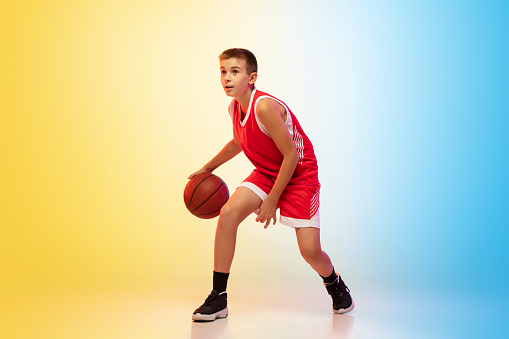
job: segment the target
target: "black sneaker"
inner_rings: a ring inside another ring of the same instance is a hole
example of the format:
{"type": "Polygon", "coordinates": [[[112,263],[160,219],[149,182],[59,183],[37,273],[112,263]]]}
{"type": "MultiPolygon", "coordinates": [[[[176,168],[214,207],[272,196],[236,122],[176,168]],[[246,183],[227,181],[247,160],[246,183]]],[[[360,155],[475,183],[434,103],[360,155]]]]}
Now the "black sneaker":
{"type": "Polygon", "coordinates": [[[326,288],[328,292],[331,296],[333,301],[333,313],[344,313],[349,312],[353,310],[355,306],[353,301],[350,295],[350,291],[345,284],[341,278],[340,280],[339,275],[334,282],[329,284],[325,284],[326,288]]]}
{"type": "Polygon", "coordinates": [[[225,292],[218,293],[216,290],[212,290],[212,291],[209,295],[205,301],[199,308],[195,310],[192,316],[192,320],[197,321],[213,321],[219,318],[225,318],[228,316],[227,299],[227,293],[225,292]]]}

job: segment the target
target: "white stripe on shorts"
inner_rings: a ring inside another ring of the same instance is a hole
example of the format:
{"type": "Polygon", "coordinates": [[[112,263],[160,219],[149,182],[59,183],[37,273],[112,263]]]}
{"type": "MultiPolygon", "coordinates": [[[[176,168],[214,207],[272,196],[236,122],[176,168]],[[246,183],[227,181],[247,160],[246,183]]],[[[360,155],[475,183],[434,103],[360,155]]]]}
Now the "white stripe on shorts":
{"type": "MultiPolygon", "coordinates": [[[[284,225],[294,228],[299,228],[312,227],[320,229],[319,207],[316,207],[316,213],[309,219],[298,219],[289,217],[281,216],[279,222],[284,225]]],[[[245,187],[249,189],[259,196],[262,201],[266,199],[268,195],[260,188],[254,184],[250,182],[243,182],[237,187],[245,187]]],[[[253,213],[258,214],[258,209],[253,213]]]]}
{"type": "Polygon", "coordinates": [[[309,219],[298,219],[282,216],[280,216],[280,223],[290,227],[297,228],[313,227],[316,228],[320,229],[320,223],[319,210],[317,210],[314,216],[309,219]]]}
{"type": "Polygon", "coordinates": [[[263,202],[267,197],[268,195],[260,188],[254,184],[250,182],[243,182],[237,187],[245,187],[250,189],[251,190],[260,197],[260,198],[263,202]]]}

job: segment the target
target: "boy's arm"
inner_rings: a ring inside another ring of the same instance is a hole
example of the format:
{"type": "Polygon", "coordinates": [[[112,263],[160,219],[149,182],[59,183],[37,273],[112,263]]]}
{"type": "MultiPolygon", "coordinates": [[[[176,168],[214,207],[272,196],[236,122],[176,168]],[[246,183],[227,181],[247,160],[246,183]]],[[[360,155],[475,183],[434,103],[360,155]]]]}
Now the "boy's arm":
{"type": "Polygon", "coordinates": [[[255,220],[265,224],[264,228],[267,228],[272,219],[274,225],[276,222],[276,212],[278,199],[287,185],[293,174],[298,161],[298,155],[287,128],[284,122],[283,117],[286,110],[277,102],[270,99],[263,99],[258,103],[256,113],[261,123],[264,125],[275,144],[284,157],[278,176],[271,191],[260,207],[260,210],[257,219],[255,220]]]}
{"type": "Polygon", "coordinates": [[[234,131],[234,136],[232,140],[224,146],[224,148],[213,158],[199,170],[191,174],[188,178],[189,179],[199,174],[207,172],[211,172],[240,153],[242,150],[234,131]]]}

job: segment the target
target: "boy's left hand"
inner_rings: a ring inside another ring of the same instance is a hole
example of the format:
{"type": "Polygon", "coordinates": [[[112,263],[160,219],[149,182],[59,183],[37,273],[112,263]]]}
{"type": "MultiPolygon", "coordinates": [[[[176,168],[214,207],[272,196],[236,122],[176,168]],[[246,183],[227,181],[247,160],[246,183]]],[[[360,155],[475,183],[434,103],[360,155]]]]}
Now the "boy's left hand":
{"type": "Polygon", "coordinates": [[[259,213],[256,219],[257,222],[265,223],[264,228],[267,228],[272,220],[273,220],[273,226],[274,224],[275,226],[277,218],[276,220],[277,201],[274,202],[270,197],[267,197],[262,203],[259,209],[259,213]]]}

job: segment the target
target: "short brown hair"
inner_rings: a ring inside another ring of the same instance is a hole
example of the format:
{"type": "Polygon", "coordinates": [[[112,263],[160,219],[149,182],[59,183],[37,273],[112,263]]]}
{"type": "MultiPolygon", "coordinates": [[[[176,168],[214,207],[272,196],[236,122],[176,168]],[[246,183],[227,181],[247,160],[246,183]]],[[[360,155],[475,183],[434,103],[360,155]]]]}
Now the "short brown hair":
{"type": "Polygon", "coordinates": [[[238,48],[232,48],[224,51],[219,55],[219,60],[228,60],[226,59],[236,58],[244,60],[246,64],[246,69],[248,74],[250,74],[257,71],[257,62],[256,58],[252,52],[246,49],[238,48]]]}

